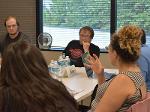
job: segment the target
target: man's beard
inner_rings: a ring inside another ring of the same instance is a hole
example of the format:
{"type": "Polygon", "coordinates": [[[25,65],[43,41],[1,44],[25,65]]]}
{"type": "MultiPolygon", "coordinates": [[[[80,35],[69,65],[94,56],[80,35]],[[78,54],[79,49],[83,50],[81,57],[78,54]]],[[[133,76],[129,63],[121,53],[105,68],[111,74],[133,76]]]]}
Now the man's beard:
{"type": "Polygon", "coordinates": [[[9,35],[12,39],[16,38],[19,32],[18,31],[14,33],[9,33],[9,35]]]}
{"type": "Polygon", "coordinates": [[[17,34],[18,32],[18,31],[14,33],[9,33],[10,36],[13,36],[17,34]]]}

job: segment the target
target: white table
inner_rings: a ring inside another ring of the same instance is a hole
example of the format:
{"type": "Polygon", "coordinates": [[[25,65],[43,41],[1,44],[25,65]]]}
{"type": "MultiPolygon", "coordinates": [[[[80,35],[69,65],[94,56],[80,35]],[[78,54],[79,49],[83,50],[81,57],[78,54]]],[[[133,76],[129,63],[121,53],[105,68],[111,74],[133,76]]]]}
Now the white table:
{"type": "Polygon", "coordinates": [[[91,95],[93,91],[95,86],[96,86],[97,82],[97,79],[88,78],[87,76],[84,68],[76,68],[76,72],[72,74],[73,75],[69,78],[63,78],[62,80],[65,86],[70,89],[74,91],[75,95],[74,93],[74,97],[77,101],[78,102],[82,100],[91,95]]]}
{"type": "MultiPolygon", "coordinates": [[[[74,97],[77,101],[78,102],[85,99],[86,98],[91,95],[94,89],[94,88],[98,82],[97,79],[88,78],[87,76],[84,68],[76,68],[76,72],[72,74],[72,76],[68,78],[63,78],[62,81],[66,87],[74,91],[75,92],[74,97]]],[[[106,69],[103,71],[110,73],[116,73],[118,72],[117,69],[106,69]]]]}

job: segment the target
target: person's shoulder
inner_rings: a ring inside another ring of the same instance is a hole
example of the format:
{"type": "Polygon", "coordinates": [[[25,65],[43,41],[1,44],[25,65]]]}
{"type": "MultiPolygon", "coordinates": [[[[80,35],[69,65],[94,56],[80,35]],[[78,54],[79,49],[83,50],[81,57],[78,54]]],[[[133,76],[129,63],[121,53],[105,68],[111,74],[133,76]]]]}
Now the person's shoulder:
{"type": "Polygon", "coordinates": [[[148,55],[150,55],[149,49],[150,51],[150,46],[146,45],[142,45],[141,50],[141,55],[145,55],[143,56],[148,55]]]}
{"type": "Polygon", "coordinates": [[[0,36],[0,40],[4,40],[8,34],[9,33],[1,33],[0,36]]]}
{"type": "Polygon", "coordinates": [[[22,39],[23,40],[31,43],[31,37],[30,37],[26,34],[22,32],[19,32],[22,39]]]}
{"type": "Polygon", "coordinates": [[[100,48],[96,45],[92,43],[91,42],[91,47],[95,49],[100,50],[100,48]]]}
{"type": "Polygon", "coordinates": [[[77,40],[72,40],[69,42],[74,42],[79,43],[81,41],[77,40]]]}
{"type": "Polygon", "coordinates": [[[117,83],[121,85],[127,86],[127,84],[123,82],[128,82],[129,85],[131,85],[129,83],[133,82],[132,81],[131,77],[128,76],[124,74],[121,73],[119,74],[112,80],[116,82],[117,85],[117,83]]]}
{"type": "Polygon", "coordinates": [[[142,49],[146,50],[144,49],[150,49],[150,46],[146,45],[142,45],[141,49],[144,50],[142,49]]]}
{"type": "Polygon", "coordinates": [[[81,42],[78,40],[72,40],[68,43],[71,44],[79,44],[81,42]]]}
{"type": "Polygon", "coordinates": [[[26,37],[30,37],[28,35],[22,32],[19,32],[21,36],[26,37]]]}
{"type": "Polygon", "coordinates": [[[91,42],[91,46],[99,48],[98,46],[92,43],[91,42]]]}

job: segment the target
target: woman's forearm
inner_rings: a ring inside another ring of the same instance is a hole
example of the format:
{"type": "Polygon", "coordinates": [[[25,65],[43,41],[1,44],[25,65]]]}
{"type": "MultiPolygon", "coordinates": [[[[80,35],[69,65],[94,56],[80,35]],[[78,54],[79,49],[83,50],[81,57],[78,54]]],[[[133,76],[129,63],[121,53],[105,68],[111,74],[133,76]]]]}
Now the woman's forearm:
{"type": "Polygon", "coordinates": [[[104,74],[97,74],[98,81],[98,85],[99,83],[100,85],[104,83],[105,81],[105,79],[104,74]]]}

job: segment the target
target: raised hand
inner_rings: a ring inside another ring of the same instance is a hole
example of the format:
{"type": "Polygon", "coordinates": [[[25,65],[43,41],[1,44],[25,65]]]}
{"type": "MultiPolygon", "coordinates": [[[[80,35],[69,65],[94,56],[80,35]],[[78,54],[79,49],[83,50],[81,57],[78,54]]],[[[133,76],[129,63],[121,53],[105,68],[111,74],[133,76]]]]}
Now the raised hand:
{"type": "Polygon", "coordinates": [[[94,54],[93,53],[93,58],[91,55],[90,58],[87,59],[87,60],[89,63],[90,68],[98,75],[99,74],[103,74],[104,70],[104,68],[99,58],[94,54]]]}
{"type": "Polygon", "coordinates": [[[83,46],[84,52],[90,51],[89,50],[90,43],[88,42],[83,41],[83,46]]]}

